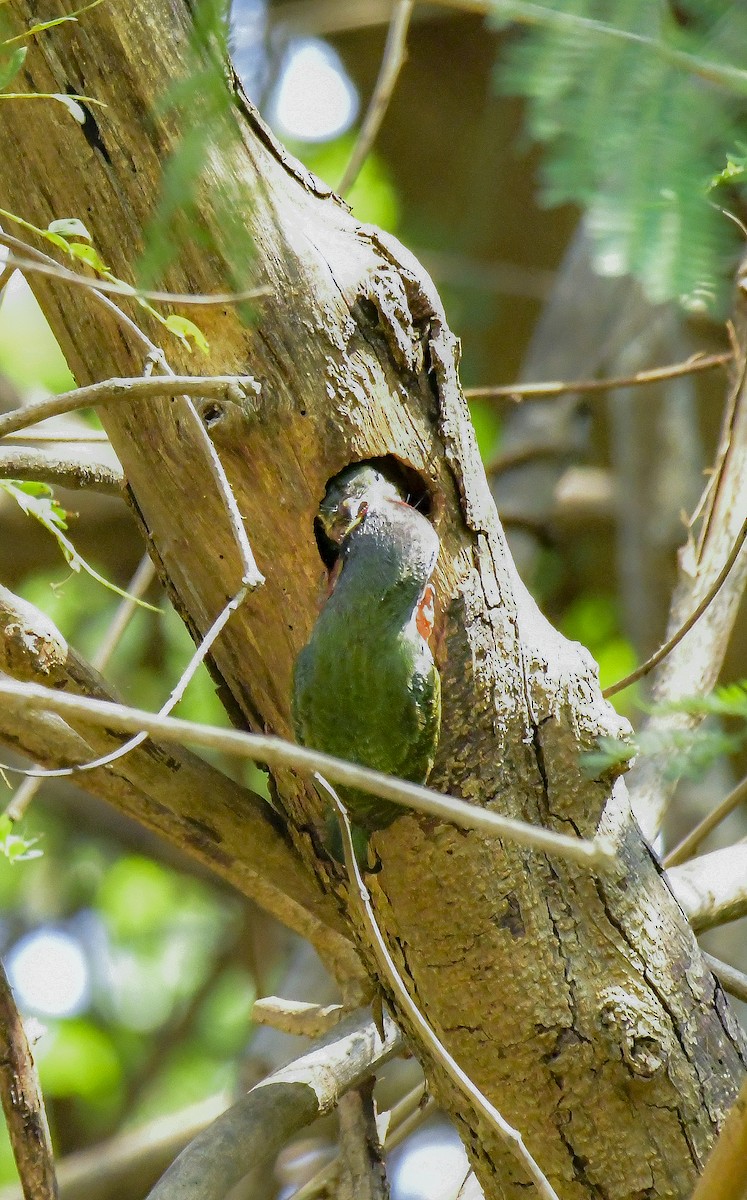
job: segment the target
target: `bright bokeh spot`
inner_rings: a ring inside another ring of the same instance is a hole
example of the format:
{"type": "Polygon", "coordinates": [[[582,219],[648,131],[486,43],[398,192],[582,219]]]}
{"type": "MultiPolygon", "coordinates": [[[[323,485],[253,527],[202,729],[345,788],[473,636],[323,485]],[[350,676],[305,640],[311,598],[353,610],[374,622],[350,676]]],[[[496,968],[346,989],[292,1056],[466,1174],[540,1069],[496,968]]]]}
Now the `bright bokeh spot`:
{"type": "Polygon", "coordinates": [[[356,89],[346,72],[339,56],[329,45],[318,39],[296,39],[290,43],[282,66],[278,83],[270,105],[270,119],[283,135],[302,141],[321,142],[341,135],[351,126],[358,112],[358,97],[356,89]]]}
{"type": "Polygon", "coordinates": [[[0,368],[19,388],[41,388],[61,392],[73,388],[75,383],[59,346],[28,284],[19,273],[15,271],[5,288],[0,309],[0,368]]]}
{"type": "Polygon", "coordinates": [[[80,944],[71,936],[59,930],[40,929],[28,934],[15,945],[8,956],[7,965],[8,975],[21,1009],[49,1017],[64,1017],[79,1014],[87,1008],[90,996],[90,976],[87,961],[80,944]]]}
{"type": "Polygon", "coordinates": [[[436,1195],[455,1196],[459,1190],[469,1168],[465,1150],[455,1130],[449,1125],[441,1124],[434,1128],[424,1129],[415,1134],[398,1152],[392,1164],[390,1173],[392,1196],[397,1200],[427,1200],[436,1195]]]}

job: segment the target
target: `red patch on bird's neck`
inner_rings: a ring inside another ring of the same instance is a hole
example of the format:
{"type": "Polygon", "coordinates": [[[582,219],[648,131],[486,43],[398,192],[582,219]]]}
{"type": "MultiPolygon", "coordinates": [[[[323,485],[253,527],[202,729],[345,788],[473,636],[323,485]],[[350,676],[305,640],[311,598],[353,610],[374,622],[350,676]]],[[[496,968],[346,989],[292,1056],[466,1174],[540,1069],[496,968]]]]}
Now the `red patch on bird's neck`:
{"type": "Polygon", "coordinates": [[[427,642],[430,638],[433,632],[435,624],[435,587],[429,583],[426,587],[416,609],[416,627],[423,640],[427,642]]]}

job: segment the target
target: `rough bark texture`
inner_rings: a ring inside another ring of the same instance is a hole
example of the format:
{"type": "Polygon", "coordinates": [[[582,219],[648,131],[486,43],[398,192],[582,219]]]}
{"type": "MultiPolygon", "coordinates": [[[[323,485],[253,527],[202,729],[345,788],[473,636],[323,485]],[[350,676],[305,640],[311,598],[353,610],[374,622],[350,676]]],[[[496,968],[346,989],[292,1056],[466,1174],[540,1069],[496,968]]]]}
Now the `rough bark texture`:
{"type": "MultiPolygon", "coordinates": [[[[722,992],[703,963],[690,928],[631,819],[623,785],[583,779],[577,757],[601,733],[617,733],[621,722],[599,695],[594,666],[583,648],[564,642],[541,617],[511,567],[456,378],[458,351],[427,278],[402,247],[352,218],[341,203],[281,152],[251,112],[240,115],[243,143],[233,162],[254,197],[246,218],[256,245],[258,278],[271,288],[255,325],[245,329],[231,311],[206,309],[196,317],[212,344],[205,370],[251,372],[263,386],[255,406],[207,410],[209,429],[228,473],[265,583],[234,616],[214,650],[214,666],[232,709],[253,727],[288,735],[291,667],[312,626],[323,575],[311,527],[328,478],[351,460],[390,453],[422,475],[443,547],[437,575],[445,720],[433,784],[479,803],[569,832],[592,835],[600,822],[619,844],[621,870],[603,879],[519,848],[408,816],[374,839],[383,867],[371,880],[378,916],[417,1003],[462,1065],[520,1131],[562,1198],[686,1197],[743,1078],[743,1048],[722,992]]],[[[84,128],[43,103],[3,107],[1,204],[40,224],[68,214],[84,218],[104,259],[127,279],[158,187],[161,164],[174,144],[174,121],[152,117],[164,83],[182,73],[189,8],[182,0],[102,6],[35,42],[25,68],[25,86],[44,92],[84,92],[108,103],[84,128]]],[[[102,412],[155,560],[191,630],[203,631],[239,585],[240,567],[221,502],[181,401],[161,401],[102,412]]],[[[47,280],[34,285],[79,382],[138,371],[143,354],[131,335],[85,298],[47,280]]],[[[440,1102],[459,1124],[487,1198],[521,1195],[527,1182],[497,1139],[421,1051],[440,1102]]],[[[318,854],[319,800],[285,774],[275,781],[299,850],[329,888],[344,893],[344,885],[318,854]]],[[[226,285],[216,256],[192,255],[167,280],[177,290],[211,291],[226,285]]],[[[7,10],[20,25],[40,17],[32,0],[13,0],[7,10]]],[[[194,360],[165,347],[173,368],[195,370],[194,360]]],[[[242,846],[222,844],[221,851],[241,857],[242,846]]],[[[207,193],[202,218],[213,220],[207,193]]],[[[63,11],[49,2],[45,19],[63,11]]]]}

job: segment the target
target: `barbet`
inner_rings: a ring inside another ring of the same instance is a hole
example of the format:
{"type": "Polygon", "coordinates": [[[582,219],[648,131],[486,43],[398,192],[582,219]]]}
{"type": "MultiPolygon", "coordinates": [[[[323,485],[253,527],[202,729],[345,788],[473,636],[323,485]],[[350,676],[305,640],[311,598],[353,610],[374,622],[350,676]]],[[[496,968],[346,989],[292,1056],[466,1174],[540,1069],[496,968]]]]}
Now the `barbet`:
{"type": "MultiPolygon", "coordinates": [[[[424,784],[432,766],[440,732],[440,678],[428,642],[434,623],[434,590],[430,580],[439,551],[439,539],[430,521],[405,501],[399,489],[372,466],[363,464],[346,469],[330,487],[318,515],[324,539],[339,552],[330,580],[331,591],[319,615],[308,642],[297,658],[294,674],[293,712],[297,739],[303,744],[379,771],[424,784]]],[[[359,857],[370,833],[387,826],[405,811],[402,807],[354,788],[338,789],[349,812],[359,857]]]]}

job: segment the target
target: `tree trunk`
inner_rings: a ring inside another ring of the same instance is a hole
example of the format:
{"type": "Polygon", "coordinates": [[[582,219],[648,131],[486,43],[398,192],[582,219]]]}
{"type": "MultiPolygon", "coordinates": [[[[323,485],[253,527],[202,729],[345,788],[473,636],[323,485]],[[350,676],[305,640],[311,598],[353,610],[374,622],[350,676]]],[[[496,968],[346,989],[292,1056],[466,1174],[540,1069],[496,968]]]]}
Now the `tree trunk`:
{"type": "MultiPolygon", "coordinates": [[[[250,595],[214,646],[212,666],[234,719],[290,737],[291,666],[313,623],[324,574],[312,528],[327,479],[352,460],[391,454],[421,476],[442,543],[437,578],[444,725],[432,785],[501,812],[588,837],[600,826],[617,844],[619,869],[599,877],[568,862],[409,815],[375,838],[383,869],[369,878],[378,919],[421,1011],[460,1063],[523,1137],[562,1198],[688,1195],[743,1076],[744,1048],[721,989],[703,963],[694,936],[630,815],[622,781],[585,779],[577,759],[601,735],[618,735],[623,723],[600,697],[594,665],[583,648],[566,642],[544,621],[514,571],[488,490],[457,378],[458,347],[426,275],[401,245],[353,219],[343,204],[284,153],[236,91],[242,142],[225,163],[213,157],[204,174],[215,185],[227,167],[252,196],[244,217],[256,248],[257,281],[270,288],[248,328],[229,307],[199,309],[195,318],[210,340],[210,357],[198,364],[176,344],[163,347],[175,370],[252,373],[262,387],[255,404],[203,406],[204,420],[226,470],[265,584],[250,595]]],[[[28,90],[84,94],[105,102],[82,127],[54,102],[6,103],[0,137],[2,206],[40,225],[64,216],[82,217],[111,270],[129,280],[167,157],[177,142],[176,121],[156,110],[166,82],[185,74],[190,7],[184,0],[142,0],[128,5],[103,4],[35,39],[22,74],[28,90]]],[[[183,400],[114,405],[100,413],[124,469],[149,549],[178,609],[195,636],[205,631],[241,582],[240,559],[206,453],[183,400]]],[[[80,290],[38,276],[34,287],[79,383],[142,371],[144,353],[133,335],[80,290]]],[[[487,1197],[522,1196],[527,1181],[513,1158],[402,1022],[441,1102],[458,1124],[487,1197]]],[[[296,847],[325,889],[344,896],[345,882],[320,849],[321,802],[301,780],[283,772],[274,781],[296,847]]],[[[224,290],[227,276],[216,253],[185,254],[166,282],[176,291],[224,290]]],[[[6,10],[19,30],[42,18],[34,0],[12,0],[6,10]]],[[[201,222],[215,229],[210,186],[200,196],[201,222]]],[[[132,314],[160,344],[162,331],[135,308],[132,314]]],[[[242,858],[239,839],[220,845],[221,854],[242,858]]],[[[49,0],[42,17],[63,15],[62,5],[49,0]]]]}

